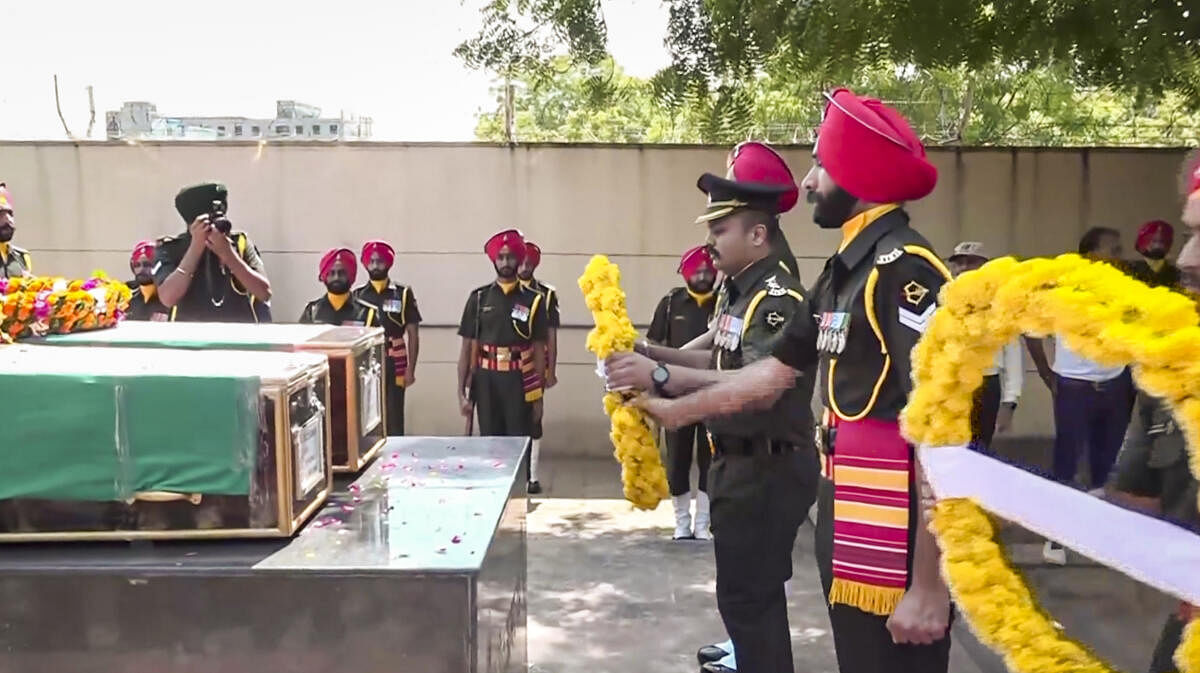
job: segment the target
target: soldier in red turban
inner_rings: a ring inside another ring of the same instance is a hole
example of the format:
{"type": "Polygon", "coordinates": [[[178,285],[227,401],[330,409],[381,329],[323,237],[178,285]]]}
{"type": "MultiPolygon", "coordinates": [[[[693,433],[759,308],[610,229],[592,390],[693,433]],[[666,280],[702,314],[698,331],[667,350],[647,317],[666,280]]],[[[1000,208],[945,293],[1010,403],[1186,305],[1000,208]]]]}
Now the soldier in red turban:
{"type": "Polygon", "coordinates": [[[127,284],[132,291],[129,309],[126,314],[126,319],[141,321],[170,321],[170,310],[159,301],[153,271],[156,244],[153,240],[145,240],[136,244],[130,256],[130,268],[135,278],[127,284]]]}
{"type": "MultiPolygon", "coordinates": [[[[548,390],[557,384],[557,333],[561,322],[558,297],[556,288],[534,277],[534,273],[539,266],[542,256],[541,248],[531,241],[525,240],[526,254],[518,269],[518,277],[523,287],[542,293],[547,313],[547,336],[544,355],[546,370],[544,374],[544,388],[548,390]]],[[[543,435],[541,419],[533,423],[529,466],[528,493],[539,494],[541,489],[537,471],[540,455],[540,445],[543,435]]]]}
{"type": "MultiPolygon", "coordinates": [[[[708,247],[701,245],[689,249],[682,255],[677,271],[685,284],[670,290],[657,304],[646,338],[655,345],[675,349],[681,348],[708,331],[715,307],[714,285],[716,268],[708,247]]],[[[711,456],[703,423],[694,423],[665,433],[668,481],[676,523],[673,540],[711,539],[707,477],[711,456]],[[698,468],[698,487],[696,493],[691,490],[690,479],[693,454],[698,468]],[[696,503],[694,527],[691,510],[693,499],[696,503]]]]}
{"type": "Polygon", "coordinates": [[[638,403],[670,428],[773,401],[794,385],[798,375],[818,363],[818,385],[825,408],[819,434],[825,477],[821,485],[816,551],[828,605],[840,670],[849,673],[896,671],[946,672],[948,666],[950,599],[939,572],[938,547],[925,525],[913,488],[918,470],[913,449],[900,434],[898,419],[912,386],[910,353],[936,311],[939,290],[952,274],[911,224],[903,205],[927,196],[936,186],[937,174],[916,134],[900,113],[881,102],[840,89],[829,94],[814,153],[814,165],[801,184],[814,208],[813,219],[820,228],[841,229],[843,240],[810,291],[814,320],[789,320],[772,355],[711,386],[677,399],[643,398],[638,403]]]}
{"type": "Polygon", "coordinates": [[[541,293],[520,283],[517,272],[527,253],[524,236],[518,229],[508,229],[495,234],[484,244],[484,250],[494,267],[496,279],[471,291],[465,304],[458,332],[461,342],[458,364],[458,397],[462,413],[467,419],[468,434],[472,432],[474,415],[478,416],[481,436],[532,436],[535,426],[541,422],[544,375],[546,371],[545,351],[549,324],[545,296],[541,293]]]}
{"type": "Polygon", "coordinates": [[[419,324],[422,319],[414,294],[410,287],[399,284],[389,278],[396,256],[391,245],[381,239],[366,242],[361,251],[360,260],[368,275],[368,280],[352,292],[356,301],[368,309],[366,316],[367,327],[384,327],[387,343],[386,363],[388,372],[387,417],[387,434],[392,437],[405,435],[404,415],[405,391],[414,384],[419,350],[419,324]]]}
{"type": "Polygon", "coordinates": [[[335,248],[325,253],[320,260],[318,278],[326,287],[326,294],[308,303],[299,317],[299,323],[324,323],[334,325],[364,325],[367,309],[352,298],[350,290],[357,274],[357,264],[354,252],[347,248],[335,248]]]}
{"type": "Polygon", "coordinates": [[[1174,239],[1174,227],[1163,220],[1154,220],[1145,223],[1139,228],[1135,244],[1135,248],[1141,259],[1131,262],[1129,271],[1134,277],[1151,286],[1178,287],[1180,280],[1180,271],[1168,258],[1174,239]]]}

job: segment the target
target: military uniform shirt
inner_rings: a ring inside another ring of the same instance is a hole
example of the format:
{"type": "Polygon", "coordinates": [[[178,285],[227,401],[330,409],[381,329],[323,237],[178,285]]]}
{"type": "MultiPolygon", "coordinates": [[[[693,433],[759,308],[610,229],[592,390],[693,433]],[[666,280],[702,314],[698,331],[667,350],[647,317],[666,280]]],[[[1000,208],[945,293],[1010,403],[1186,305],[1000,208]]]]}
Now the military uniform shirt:
{"type": "Polygon", "coordinates": [[[815,345],[820,364],[820,389],[824,405],[842,419],[852,421],[868,417],[895,421],[911,390],[911,351],[929,324],[936,309],[938,292],[950,275],[927,241],[908,225],[909,217],[902,209],[897,208],[879,215],[827,262],[812,291],[813,317],[804,324],[796,320],[774,353],[782,362],[800,370],[812,360],[815,345]]]}
{"type": "Polygon", "coordinates": [[[31,257],[28,251],[15,245],[9,244],[6,254],[0,253],[0,273],[2,273],[4,278],[19,278],[25,276],[27,272],[32,273],[32,267],[31,257]]]}
{"type": "MultiPolygon", "coordinates": [[[[811,321],[811,308],[799,280],[779,267],[777,259],[772,256],[759,261],[725,282],[725,297],[715,319],[716,330],[712,351],[711,367],[720,370],[738,369],[770,355],[783,339],[787,325],[793,321],[811,321]]],[[[801,369],[795,385],[785,391],[770,409],[744,412],[705,420],[705,425],[714,436],[758,437],[810,446],[813,439],[813,421],[811,403],[814,381],[814,367],[801,369]]]]}
{"type": "Polygon", "coordinates": [[[1159,287],[1178,288],[1181,280],[1180,272],[1177,266],[1169,262],[1164,262],[1163,266],[1156,272],[1146,260],[1137,260],[1128,265],[1128,273],[1136,279],[1152,287],[1159,287]]]}
{"type": "Polygon", "coordinates": [[[1185,437],[1168,404],[1161,400],[1139,393],[1137,406],[1114,470],[1113,485],[1117,490],[1139,496],[1159,499],[1164,517],[1193,529],[1200,530],[1200,515],[1196,507],[1198,484],[1189,469],[1185,437]]]}
{"type": "Polygon", "coordinates": [[[679,348],[708,331],[716,303],[715,295],[699,303],[684,287],[676,287],[661,299],[657,306],[647,334],[648,340],[672,348],[679,348]]]}
{"type": "Polygon", "coordinates": [[[463,338],[476,339],[482,344],[501,346],[523,346],[535,341],[546,341],[548,324],[544,296],[535,290],[517,284],[507,294],[496,281],[471,291],[465,306],[457,333],[463,338]]]}
{"type": "MultiPolygon", "coordinates": [[[[243,322],[269,322],[269,308],[262,302],[249,295],[229,270],[222,270],[222,265],[214,253],[205,251],[195,269],[186,269],[193,274],[187,291],[174,308],[173,320],[184,321],[243,322]]],[[[178,267],[191,242],[191,234],[186,232],[176,237],[166,237],[158,241],[155,250],[154,274],[156,285],[161,287],[178,267]]],[[[259,273],[265,273],[265,269],[256,247],[244,232],[231,232],[234,250],[239,254],[249,267],[259,273]]]]}
{"type": "Polygon", "coordinates": [[[161,303],[156,291],[151,297],[148,303],[137,281],[131,281],[126,284],[131,290],[130,306],[125,316],[127,320],[164,322],[170,320],[170,309],[161,303]]]}
{"type": "Polygon", "coordinates": [[[340,309],[335,308],[326,295],[308,303],[300,315],[299,322],[304,324],[315,323],[320,323],[343,326],[361,326],[365,324],[368,309],[361,304],[355,302],[352,296],[348,297],[340,309]]]}
{"type": "Polygon", "coordinates": [[[353,291],[352,299],[366,309],[366,327],[383,327],[387,336],[399,338],[404,336],[406,326],[410,324],[419,324],[422,320],[415,296],[409,287],[397,284],[389,281],[383,292],[378,292],[373,284],[369,282],[353,291]]]}
{"type": "Polygon", "coordinates": [[[529,287],[543,294],[545,299],[547,318],[547,327],[558,329],[561,323],[558,297],[556,288],[535,278],[530,281],[529,287]]]}

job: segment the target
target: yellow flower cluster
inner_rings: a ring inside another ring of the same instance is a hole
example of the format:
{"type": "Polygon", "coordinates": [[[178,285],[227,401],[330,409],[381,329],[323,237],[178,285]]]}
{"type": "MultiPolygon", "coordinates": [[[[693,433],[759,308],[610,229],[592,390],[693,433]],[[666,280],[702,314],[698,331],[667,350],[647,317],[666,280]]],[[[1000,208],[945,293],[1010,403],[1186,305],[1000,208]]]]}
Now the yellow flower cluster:
{"type": "Polygon", "coordinates": [[[131,292],[126,284],[109,278],[98,270],[91,279],[69,281],[63,278],[31,277],[0,279],[0,341],[9,342],[26,337],[65,333],[113,326],[121,319],[129,304],[131,292]]]}
{"type": "MultiPolygon", "coordinates": [[[[913,354],[913,374],[916,385],[902,419],[904,433],[911,442],[926,446],[962,445],[969,441],[971,397],[999,348],[1021,334],[1058,334],[1074,350],[1105,365],[1132,363],[1140,389],[1170,402],[1186,435],[1192,472],[1200,477],[1200,323],[1193,299],[1164,288],[1150,288],[1108,265],[1090,262],[1074,254],[1055,258],[1018,262],[1012,258],[998,259],[949,283],[942,291],[942,305],[913,354]]],[[[980,639],[1003,655],[1010,669],[1020,673],[1051,671],[1105,672],[1113,670],[1081,646],[1067,638],[1042,614],[1027,586],[1006,560],[985,513],[968,499],[938,501],[931,524],[943,553],[943,572],[958,605],[980,639]]],[[[1192,620],[1174,657],[1182,673],[1200,673],[1200,621],[1192,620]]]]}
{"type": "MultiPolygon", "coordinates": [[[[603,400],[605,412],[611,419],[610,437],[614,447],[614,455],[621,465],[624,497],[639,509],[653,509],[669,494],[665,471],[660,458],[655,432],[645,414],[640,410],[625,404],[625,397],[619,392],[607,392],[603,400]]],[[[637,335],[626,309],[624,292],[620,289],[620,269],[601,254],[590,260],[578,282],[596,324],[587,337],[587,348],[602,360],[613,353],[631,351],[637,335]]]]}

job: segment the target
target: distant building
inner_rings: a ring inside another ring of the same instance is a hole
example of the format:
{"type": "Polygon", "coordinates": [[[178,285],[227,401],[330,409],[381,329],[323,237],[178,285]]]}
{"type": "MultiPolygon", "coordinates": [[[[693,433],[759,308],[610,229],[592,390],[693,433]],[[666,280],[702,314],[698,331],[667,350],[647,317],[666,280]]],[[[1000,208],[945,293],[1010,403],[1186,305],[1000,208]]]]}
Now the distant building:
{"type": "Polygon", "coordinates": [[[372,119],[368,117],[322,117],[320,108],[288,100],[277,101],[276,117],[269,119],[255,119],[243,117],[177,117],[158,114],[155,104],[147,102],[125,102],[120,110],[106,112],[107,136],[110,140],[172,139],[193,140],[247,140],[270,139],[327,140],[348,140],[369,139],[372,134],[372,119]]]}

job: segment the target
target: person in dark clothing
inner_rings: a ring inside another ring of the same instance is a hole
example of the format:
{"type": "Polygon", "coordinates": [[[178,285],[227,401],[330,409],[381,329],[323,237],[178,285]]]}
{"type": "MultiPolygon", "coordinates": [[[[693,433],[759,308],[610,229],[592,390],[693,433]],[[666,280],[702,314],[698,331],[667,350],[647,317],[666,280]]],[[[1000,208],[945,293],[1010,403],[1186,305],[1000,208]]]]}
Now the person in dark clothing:
{"type": "Polygon", "coordinates": [[[5,278],[16,278],[32,275],[32,266],[31,255],[27,250],[13,245],[11,241],[15,233],[15,213],[11,195],[5,183],[0,182],[0,275],[5,278]]]}
{"type": "Polygon", "coordinates": [[[389,276],[395,257],[395,251],[387,242],[376,240],[365,243],[359,257],[369,276],[368,281],[353,291],[355,301],[368,309],[366,327],[384,327],[387,344],[386,366],[388,371],[387,414],[387,432],[389,436],[401,436],[405,434],[404,418],[405,392],[414,383],[419,351],[419,324],[422,320],[412,288],[393,282],[389,276]]]}
{"type": "MultiPolygon", "coordinates": [[[[785,585],[792,573],[792,554],[796,533],[816,497],[819,468],[813,443],[813,416],[810,404],[815,373],[814,367],[795,375],[796,382],[772,405],[704,418],[708,442],[715,456],[710,472],[711,513],[717,576],[717,605],[730,638],[738,670],[781,672],[793,670],[785,585]]],[[[702,363],[699,353],[691,364],[684,363],[688,352],[647,345],[647,355],[619,353],[606,362],[610,386],[629,386],[670,397],[713,385],[738,370],[770,357],[791,321],[811,322],[811,309],[798,280],[779,267],[771,242],[779,194],[789,187],[758,182],[741,183],[706,173],[697,185],[709,195],[709,207],[698,221],[708,224],[716,266],[727,276],[725,298],[717,309],[714,346],[702,363]]],[[[731,668],[720,662],[704,662],[702,671],[725,671],[731,668]]]]}
{"type": "MultiPolygon", "coordinates": [[[[642,397],[635,403],[670,428],[705,418],[726,415],[770,403],[795,386],[796,376],[819,362],[819,385],[826,408],[819,440],[825,461],[815,544],[840,670],[846,673],[944,673],[949,666],[951,606],[949,592],[939,573],[939,549],[927,526],[913,486],[920,464],[899,430],[898,416],[912,389],[911,351],[936,311],[938,292],[951,275],[927,242],[911,225],[902,204],[926,197],[936,185],[937,173],[915,133],[899,113],[877,100],[861,98],[842,88],[826,96],[828,102],[814,153],[814,166],[802,183],[814,205],[814,221],[822,228],[840,228],[844,239],[811,290],[814,319],[789,321],[773,354],[720,381],[680,398],[642,397]]],[[[734,637],[740,669],[745,655],[734,637]]],[[[759,666],[756,671],[792,670],[759,666]]]]}
{"type": "MultiPolygon", "coordinates": [[[[1198,483],[1188,466],[1187,437],[1166,401],[1139,394],[1138,404],[1106,490],[1109,498],[1118,503],[1162,517],[1200,534],[1200,513],[1197,509],[1198,483]]],[[[1184,627],[1197,615],[1197,607],[1182,602],[1167,618],[1152,657],[1148,673],[1166,673],[1176,671],[1173,656],[1181,641],[1184,627]]],[[[1200,239],[1193,233],[1179,253],[1177,263],[1180,276],[1180,290],[1200,295],[1200,239]]],[[[1185,165],[1185,205],[1182,220],[1192,229],[1200,228],[1200,209],[1200,155],[1192,155],[1185,165]]]]}
{"type": "Polygon", "coordinates": [[[175,207],[188,226],[188,230],[177,236],[160,238],[156,243],[154,273],[160,301],[172,310],[172,321],[270,322],[271,286],[258,250],[244,232],[234,230],[226,215],[228,208],[228,190],[222,183],[206,183],[182,189],[175,199],[175,207]]]}
{"type": "Polygon", "coordinates": [[[1168,258],[1174,239],[1174,228],[1167,222],[1160,220],[1145,222],[1139,229],[1134,247],[1142,258],[1129,264],[1129,273],[1135,278],[1153,287],[1159,286],[1177,288],[1180,284],[1180,270],[1168,258]]]}
{"type": "Polygon", "coordinates": [[[131,253],[130,268],[135,278],[127,284],[132,291],[129,309],[125,316],[127,320],[142,321],[169,321],[171,311],[159,301],[153,273],[153,263],[155,247],[154,241],[140,241],[131,253]]]}
{"type": "MultiPolygon", "coordinates": [[[[525,240],[526,254],[518,269],[518,276],[521,286],[542,293],[547,315],[547,334],[543,356],[546,363],[546,370],[544,374],[544,389],[548,390],[557,384],[558,341],[557,335],[561,322],[558,294],[556,288],[534,277],[534,273],[540,264],[542,253],[540,247],[531,241],[525,240]]],[[[541,490],[538,474],[538,468],[543,430],[540,418],[532,427],[529,466],[528,493],[539,494],[541,490]]]]}
{"type": "Polygon", "coordinates": [[[481,436],[530,436],[542,415],[543,376],[546,369],[544,357],[548,326],[545,298],[541,293],[521,285],[517,276],[517,270],[526,252],[523,235],[519,230],[509,229],[493,235],[483,247],[494,268],[495,280],[471,291],[465,304],[458,331],[461,341],[458,363],[458,397],[461,410],[469,424],[473,414],[478,416],[481,436]]]}
{"type": "MultiPolygon", "coordinates": [[[[676,350],[706,332],[713,315],[715,303],[714,286],[716,271],[707,246],[698,246],[684,252],[677,271],[685,281],[685,286],[673,288],[658,303],[646,337],[650,342],[676,350]]],[[[673,539],[710,539],[707,476],[711,455],[703,425],[698,423],[664,433],[667,455],[667,473],[676,524],[673,539]],[[690,478],[693,453],[696,459],[699,475],[694,529],[691,511],[692,496],[690,478]]]]}
{"type": "Polygon", "coordinates": [[[366,324],[369,308],[353,300],[350,290],[356,277],[357,266],[354,252],[346,248],[337,248],[327,252],[320,260],[318,278],[326,287],[326,294],[308,303],[300,315],[298,322],[307,324],[316,323],[361,326],[366,324]]]}

